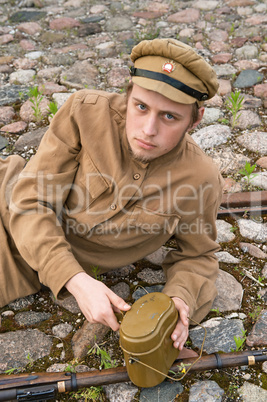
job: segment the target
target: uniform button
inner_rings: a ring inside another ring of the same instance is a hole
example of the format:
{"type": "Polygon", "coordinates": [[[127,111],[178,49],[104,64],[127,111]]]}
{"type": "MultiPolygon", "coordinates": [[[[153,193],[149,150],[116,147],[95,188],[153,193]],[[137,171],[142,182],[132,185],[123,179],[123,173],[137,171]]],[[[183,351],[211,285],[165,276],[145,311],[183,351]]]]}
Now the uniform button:
{"type": "Polygon", "coordinates": [[[137,173],[136,174],[135,173],[133,177],[135,181],[136,180],[140,179],[141,175],[142,174],[137,173]]]}
{"type": "Polygon", "coordinates": [[[115,204],[111,204],[110,207],[111,210],[115,210],[117,207],[117,205],[115,204]]]}

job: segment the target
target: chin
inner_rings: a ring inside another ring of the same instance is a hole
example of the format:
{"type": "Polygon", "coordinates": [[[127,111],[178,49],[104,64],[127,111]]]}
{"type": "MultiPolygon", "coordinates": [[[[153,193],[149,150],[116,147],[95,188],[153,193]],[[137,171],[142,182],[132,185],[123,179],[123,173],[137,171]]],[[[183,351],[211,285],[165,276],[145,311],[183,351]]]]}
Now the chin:
{"type": "Polygon", "coordinates": [[[145,163],[147,163],[156,158],[151,155],[147,154],[143,152],[133,150],[132,148],[131,150],[131,154],[134,160],[145,163]]]}

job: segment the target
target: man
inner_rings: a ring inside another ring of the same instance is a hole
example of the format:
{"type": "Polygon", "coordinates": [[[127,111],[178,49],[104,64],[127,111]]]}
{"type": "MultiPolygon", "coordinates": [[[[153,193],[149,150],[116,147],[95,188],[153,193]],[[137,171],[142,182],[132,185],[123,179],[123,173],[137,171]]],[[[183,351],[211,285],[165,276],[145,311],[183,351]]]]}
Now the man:
{"type": "Polygon", "coordinates": [[[67,290],[74,296],[87,320],[105,324],[116,330],[120,327],[113,312],[130,310],[130,306],[99,281],[93,278],[95,266],[100,274],[136,261],[155,251],[172,236],[176,238],[177,248],[168,254],[163,265],[167,280],[163,291],[172,298],[179,313],[177,325],[172,335],[175,347],[182,350],[188,335],[189,316],[198,321],[208,313],[216,294],[215,283],[219,265],[213,253],[217,250],[215,222],[221,194],[221,178],[215,166],[186,133],[200,122],[204,112],[203,101],[215,95],[218,86],[214,70],[187,45],[172,39],[157,39],[139,43],[132,51],[132,81],[127,96],[91,90],[77,91],[62,107],[54,118],[40,145],[38,152],[25,167],[22,158],[13,156],[0,164],[1,196],[0,307],[12,300],[38,291],[41,283],[51,288],[56,297],[62,298],[67,290]]]}

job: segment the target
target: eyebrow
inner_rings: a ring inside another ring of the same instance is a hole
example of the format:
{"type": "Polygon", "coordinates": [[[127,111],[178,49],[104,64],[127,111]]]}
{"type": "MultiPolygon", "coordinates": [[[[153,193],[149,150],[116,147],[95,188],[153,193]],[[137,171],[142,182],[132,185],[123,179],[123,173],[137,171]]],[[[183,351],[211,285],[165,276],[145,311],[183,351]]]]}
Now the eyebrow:
{"type": "MultiPolygon", "coordinates": [[[[183,115],[175,111],[167,110],[161,110],[160,113],[165,114],[170,114],[179,118],[185,117],[183,115]]],[[[144,101],[138,98],[134,97],[132,97],[133,100],[137,102],[146,106],[147,107],[149,107],[144,101]]]]}

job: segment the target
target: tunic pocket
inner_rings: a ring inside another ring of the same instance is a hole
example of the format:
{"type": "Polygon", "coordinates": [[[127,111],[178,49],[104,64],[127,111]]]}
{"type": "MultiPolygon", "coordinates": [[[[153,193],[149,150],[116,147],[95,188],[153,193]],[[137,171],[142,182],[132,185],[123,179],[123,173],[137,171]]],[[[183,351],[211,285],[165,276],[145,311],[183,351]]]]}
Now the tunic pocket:
{"type": "Polygon", "coordinates": [[[66,208],[67,214],[72,216],[80,213],[84,211],[89,208],[92,203],[103,194],[106,190],[110,188],[110,185],[108,181],[99,171],[90,157],[85,151],[81,151],[81,152],[76,159],[79,163],[79,164],[74,181],[71,186],[71,189],[68,197],[66,201],[66,208]]]}

